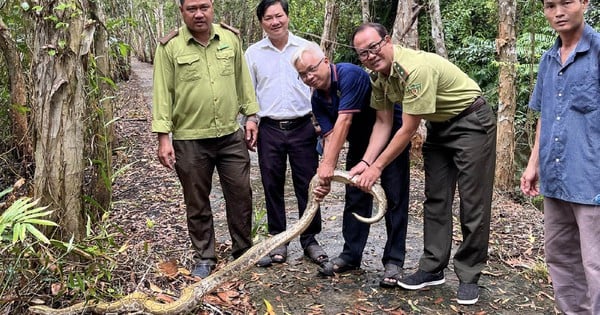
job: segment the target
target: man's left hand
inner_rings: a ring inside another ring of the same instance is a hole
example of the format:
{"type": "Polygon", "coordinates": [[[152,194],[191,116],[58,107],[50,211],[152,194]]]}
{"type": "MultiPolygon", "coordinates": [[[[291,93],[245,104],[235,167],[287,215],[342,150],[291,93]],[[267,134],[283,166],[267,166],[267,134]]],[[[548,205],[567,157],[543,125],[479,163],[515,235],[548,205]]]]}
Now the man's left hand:
{"type": "Polygon", "coordinates": [[[256,122],[248,120],[245,124],[245,139],[248,150],[252,151],[256,151],[256,146],[258,131],[258,127],[256,122]]]}

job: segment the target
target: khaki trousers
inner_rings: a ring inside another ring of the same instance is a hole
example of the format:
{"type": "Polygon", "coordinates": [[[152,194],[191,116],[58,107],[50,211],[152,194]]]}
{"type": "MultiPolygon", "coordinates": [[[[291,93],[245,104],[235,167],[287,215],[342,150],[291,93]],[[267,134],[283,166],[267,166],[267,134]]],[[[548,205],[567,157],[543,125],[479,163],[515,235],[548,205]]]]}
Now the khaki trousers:
{"type": "Polygon", "coordinates": [[[552,280],[556,304],[566,314],[600,314],[600,206],[585,205],[568,202],[558,199],[544,198],[544,210],[545,254],[548,267],[552,280]]]}

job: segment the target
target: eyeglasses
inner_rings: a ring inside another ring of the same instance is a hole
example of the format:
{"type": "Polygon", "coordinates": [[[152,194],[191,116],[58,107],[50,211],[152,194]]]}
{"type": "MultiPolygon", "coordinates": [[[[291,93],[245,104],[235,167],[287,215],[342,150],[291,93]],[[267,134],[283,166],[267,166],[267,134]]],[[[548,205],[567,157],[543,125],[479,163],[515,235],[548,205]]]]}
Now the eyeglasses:
{"type": "Polygon", "coordinates": [[[368,58],[370,53],[371,54],[375,55],[377,54],[381,51],[382,45],[385,39],[385,37],[383,37],[380,41],[372,45],[365,49],[360,50],[356,50],[357,53],[360,60],[364,60],[368,58]]]}
{"type": "Polygon", "coordinates": [[[315,73],[320,65],[324,60],[326,58],[323,58],[316,64],[308,67],[306,71],[297,73],[300,75],[298,77],[303,80],[307,78],[309,74],[311,74],[315,73]]]}

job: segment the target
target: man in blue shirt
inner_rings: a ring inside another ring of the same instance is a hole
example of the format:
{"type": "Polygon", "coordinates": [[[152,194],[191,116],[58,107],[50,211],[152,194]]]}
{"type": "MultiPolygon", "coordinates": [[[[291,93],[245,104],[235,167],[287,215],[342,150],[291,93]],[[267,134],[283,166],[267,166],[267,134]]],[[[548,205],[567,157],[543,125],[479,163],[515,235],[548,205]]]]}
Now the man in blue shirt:
{"type": "Polygon", "coordinates": [[[600,34],[584,22],[584,15],[590,0],[542,0],[546,19],[559,36],[554,45],[542,57],[536,84],[529,106],[534,110],[542,113],[537,124],[535,141],[527,167],[521,179],[521,189],[527,196],[536,196],[541,192],[544,198],[545,257],[552,280],[556,304],[565,314],[600,314],[600,164],[598,160],[600,153],[600,34]],[[542,187],[538,190],[537,185],[538,179],[542,187]]]}
{"type": "MultiPolygon", "coordinates": [[[[369,76],[364,70],[355,65],[347,63],[331,64],[317,44],[311,43],[299,49],[293,56],[292,62],[304,82],[314,89],[311,98],[312,110],[322,129],[323,153],[317,172],[320,178],[320,187],[315,192],[318,198],[322,198],[328,193],[332,176],[337,164],[340,152],[346,140],[349,142],[345,165],[347,170],[359,163],[371,164],[362,158],[368,145],[376,114],[370,105],[371,86],[369,76]]],[[[409,148],[385,168],[382,177],[382,183],[388,203],[386,215],[387,240],[382,259],[385,269],[380,285],[386,287],[394,287],[403,267],[405,255],[405,242],[407,230],[409,187],[409,148]]],[[[373,204],[372,197],[358,188],[346,185],[345,206],[343,216],[343,236],[345,241],[342,253],[337,257],[326,263],[318,271],[323,275],[328,276],[359,268],[362,259],[362,255],[369,233],[369,225],[358,221],[352,214],[354,212],[362,216],[370,216],[373,204]]],[[[401,124],[401,112],[398,113],[395,125],[396,130],[401,124]]]]}

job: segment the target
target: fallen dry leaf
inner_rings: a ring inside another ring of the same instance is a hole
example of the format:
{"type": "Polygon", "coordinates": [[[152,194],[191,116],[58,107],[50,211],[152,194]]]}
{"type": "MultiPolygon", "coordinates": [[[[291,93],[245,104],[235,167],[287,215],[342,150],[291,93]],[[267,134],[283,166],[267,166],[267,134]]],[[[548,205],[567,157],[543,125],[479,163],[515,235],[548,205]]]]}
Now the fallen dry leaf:
{"type": "Polygon", "coordinates": [[[172,278],[176,277],[178,273],[179,270],[178,265],[176,260],[172,259],[172,260],[161,262],[158,264],[158,268],[161,273],[162,274],[167,277],[172,278]]]}
{"type": "Polygon", "coordinates": [[[62,283],[55,283],[51,284],[51,294],[55,296],[59,294],[61,291],[63,287],[62,283]]]}

